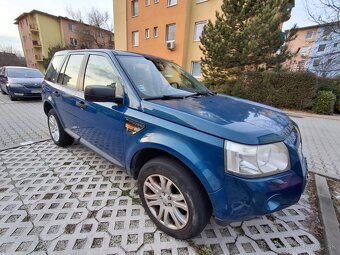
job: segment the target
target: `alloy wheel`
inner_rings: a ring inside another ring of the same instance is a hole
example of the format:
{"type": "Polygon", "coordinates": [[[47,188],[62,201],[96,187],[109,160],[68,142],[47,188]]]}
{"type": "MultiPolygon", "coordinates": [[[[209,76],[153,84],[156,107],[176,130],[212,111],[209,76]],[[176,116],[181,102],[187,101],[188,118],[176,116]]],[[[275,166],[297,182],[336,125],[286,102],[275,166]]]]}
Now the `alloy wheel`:
{"type": "Polygon", "coordinates": [[[146,203],[151,212],[158,221],[166,227],[170,229],[177,230],[183,229],[187,225],[189,218],[189,212],[188,205],[185,198],[180,190],[171,180],[164,176],[159,174],[154,174],[146,178],[143,185],[143,192],[146,203]]]}
{"type": "Polygon", "coordinates": [[[51,115],[49,117],[49,127],[51,135],[54,141],[57,142],[59,141],[60,135],[58,124],[56,119],[55,116],[51,115]]]}

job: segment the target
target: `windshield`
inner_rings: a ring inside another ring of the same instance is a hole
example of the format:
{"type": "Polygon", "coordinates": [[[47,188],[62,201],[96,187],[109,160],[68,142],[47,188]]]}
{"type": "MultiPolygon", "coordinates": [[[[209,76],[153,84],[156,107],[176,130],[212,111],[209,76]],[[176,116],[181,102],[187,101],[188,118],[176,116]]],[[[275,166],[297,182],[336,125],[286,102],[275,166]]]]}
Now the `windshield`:
{"type": "Polygon", "coordinates": [[[15,78],[43,78],[43,74],[38,70],[34,69],[18,68],[9,68],[7,69],[8,73],[8,77],[15,78]]]}
{"type": "Polygon", "coordinates": [[[129,56],[119,56],[118,58],[134,84],[144,98],[148,98],[170,96],[180,96],[184,97],[193,94],[207,94],[211,92],[208,89],[193,77],[177,65],[168,61],[157,59],[147,59],[143,57],[129,56]]]}

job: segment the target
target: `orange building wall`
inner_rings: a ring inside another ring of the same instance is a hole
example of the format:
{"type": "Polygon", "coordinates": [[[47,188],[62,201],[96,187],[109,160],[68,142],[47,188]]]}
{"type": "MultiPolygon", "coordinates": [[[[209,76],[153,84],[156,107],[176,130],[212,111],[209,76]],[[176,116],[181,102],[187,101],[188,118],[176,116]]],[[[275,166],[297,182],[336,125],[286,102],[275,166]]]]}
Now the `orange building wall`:
{"type": "Polygon", "coordinates": [[[181,65],[184,65],[184,51],[185,51],[187,35],[185,34],[187,23],[187,15],[182,14],[188,12],[190,1],[178,1],[177,5],[168,7],[166,1],[160,1],[156,5],[152,0],[150,6],[145,6],[145,1],[139,1],[139,16],[132,17],[132,9],[131,0],[127,4],[127,20],[129,21],[127,27],[127,47],[128,51],[143,53],[160,56],[173,61],[181,65]],[[176,49],[172,51],[166,48],[166,24],[176,23],[175,41],[176,49]],[[139,47],[132,47],[132,31],[139,31],[139,47]],[[156,23],[158,27],[158,38],[154,38],[153,30],[156,23]],[[145,29],[150,28],[150,39],[145,39],[145,29]]]}
{"type": "Polygon", "coordinates": [[[284,67],[289,70],[292,71],[299,71],[299,68],[298,63],[301,61],[305,61],[304,68],[300,69],[300,71],[303,71],[306,66],[306,65],[314,43],[317,30],[317,27],[306,27],[308,28],[303,28],[298,30],[297,32],[297,36],[295,39],[288,43],[288,49],[290,53],[296,54],[292,59],[288,60],[284,63],[284,67]],[[306,54],[305,56],[301,56],[300,49],[304,47],[309,47],[309,49],[306,54]],[[313,36],[312,38],[308,40],[306,39],[306,35],[308,31],[309,31],[313,32],[313,36]]]}

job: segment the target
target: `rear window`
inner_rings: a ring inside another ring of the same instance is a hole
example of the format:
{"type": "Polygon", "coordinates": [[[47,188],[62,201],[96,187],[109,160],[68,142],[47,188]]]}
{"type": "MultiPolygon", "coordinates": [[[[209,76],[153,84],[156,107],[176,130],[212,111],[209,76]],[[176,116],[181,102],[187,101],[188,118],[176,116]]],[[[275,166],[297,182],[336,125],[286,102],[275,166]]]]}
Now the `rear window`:
{"type": "Polygon", "coordinates": [[[56,82],[58,74],[58,73],[60,70],[61,65],[64,57],[63,55],[58,55],[60,56],[54,56],[50,63],[46,73],[45,79],[52,82],[56,82]]]}
{"type": "Polygon", "coordinates": [[[43,78],[43,74],[38,70],[34,69],[18,68],[7,68],[7,76],[13,78],[43,78]]]}

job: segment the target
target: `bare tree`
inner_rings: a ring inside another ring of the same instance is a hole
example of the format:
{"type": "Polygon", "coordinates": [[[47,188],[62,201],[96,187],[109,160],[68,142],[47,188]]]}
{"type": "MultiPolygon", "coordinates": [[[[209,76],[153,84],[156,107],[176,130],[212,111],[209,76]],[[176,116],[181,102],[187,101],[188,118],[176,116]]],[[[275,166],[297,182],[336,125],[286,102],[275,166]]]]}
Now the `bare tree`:
{"type": "Polygon", "coordinates": [[[22,56],[22,54],[19,50],[15,49],[10,45],[0,45],[0,66],[8,65],[21,66],[26,66],[26,64],[25,60],[22,56]]]}
{"type": "Polygon", "coordinates": [[[90,11],[85,12],[85,13],[80,10],[81,9],[76,10],[72,9],[72,7],[68,6],[70,7],[65,8],[65,10],[68,16],[73,19],[79,22],[99,27],[106,30],[113,31],[112,21],[108,11],[106,11],[102,12],[94,7],[91,8],[90,11]]]}
{"type": "Polygon", "coordinates": [[[83,16],[82,12],[78,9],[79,10],[73,10],[72,7],[69,6],[65,8],[65,10],[67,14],[70,18],[75,20],[79,22],[84,22],[83,16]]]}
{"type": "MultiPolygon", "coordinates": [[[[102,12],[97,9],[93,7],[89,11],[85,12],[80,10],[74,10],[70,7],[67,7],[65,10],[68,16],[73,19],[77,21],[75,32],[77,33],[77,45],[68,45],[72,48],[102,48],[106,46],[103,44],[103,40],[105,31],[96,31],[90,28],[90,26],[93,26],[113,32],[113,28],[110,15],[107,11],[102,12]]],[[[113,48],[113,45],[107,46],[113,48]]]]}
{"type": "Polygon", "coordinates": [[[340,33],[338,29],[336,28],[340,28],[340,1],[338,0],[320,0],[316,3],[312,4],[307,0],[305,0],[304,4],[309,16],[311,20],[312,21],[320,25],[331,23],[335,23],[335,27],[334,32],[339,33],[340,33]]]}
{"type": "Polygon", "coordinates": [[[93,7],[92,7],[90,11],[86,14],[87,19],[87,23],[91,25],[95,26],[111,31],[113,31],[112,23],[108,11],[101,12],[93,7]]]}

